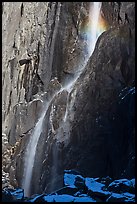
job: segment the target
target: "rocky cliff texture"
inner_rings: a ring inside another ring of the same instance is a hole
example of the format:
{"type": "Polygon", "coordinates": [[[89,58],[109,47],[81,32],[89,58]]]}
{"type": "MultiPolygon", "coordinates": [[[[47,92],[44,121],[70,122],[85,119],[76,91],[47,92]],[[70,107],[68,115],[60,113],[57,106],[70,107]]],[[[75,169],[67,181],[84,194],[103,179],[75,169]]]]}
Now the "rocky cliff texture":
{"type": "MultiPolygon", "coordinates": [[[[31,193],[41,193],[44,191],[49,192],[62,186],[63,174],[63,169],[74,169],[78,170],[85,176],[95,177],[102,176],[110,176],[114,178],[128,178],[132,179],[134,176],[135,146],[135,129],[134,122],[135,90],[134,86],[135,78],[135,2],[103,2],[101,10],[102,16],[108,24],[108,30],[101,35],[98,40],[93,54],[90,58],[83,72],[74,87],[68,99],[68,93],[65,91],[55,97],[50,105],[44,120],[43,130],[38,144],[35,165],[39,167],[34,169],[34,178],[32,184],[33,188],[31,193]],[[67,105],[66,100],[69,100],[68,117],[64,127],[60,129],[67,105]]],[[[86,56],[85,45],[81,35],[81,29],[84,22],[89,13],[89,2],[29,2],[31,3],[23,2],[10,3],[4,2],[2,18],[3,23],[2,32],[2,65],[3,63],[2,75],[3,97],[2,96],[3,148],[3,171],[10,174],[10,185],[17,187],[21,185],[23,172],[23,165],[25,149],[32,131],[42,112],[44,105],[54,94],[58,90],[69,80],[73,77],[79,67],[83,62],[86,56]]],[[[3,187],[9,185],[4,180],[3,187]]]]}
{"type": "MultiPolygon", "coordinates": [[[[72,154],[71,160],[69,168],[76,164],[78,169],[92,176],[102,175],[103,176],[108,174],[114,177],[122,176],[122,172],[127,171],[127,164],[131,161],[131,157],[134,161],[134,113],[135,97],[130,93],[128,94],[134,85],[135,75],[134,59],[135,54],[134,47],[134,29],[133,29],[134,22],[121,24],[111,28],[99,37],[95,50],[84,72],[79,79],[77,84],[75,85],[77,92],[74,105],[75,109],[75,113],[71,136],[72,141],[70,147],[73,143],[73,148],[69,147],[66,151],[70,151],[68,158],[72,154]],[[120,99],[119,94],[124,96],[123,91],[126,95],[124,99],[120,99]],[[83,150],[81,154],[76,154],[79,148],[83,150]],[[80,85],[82,80],[82,86],[80,85]],[[79,144],[79,147],[76,145],[79,144]]],[[[127,176],[135,175],[132,168],[129,175],[126,173],[127,176]]]]}

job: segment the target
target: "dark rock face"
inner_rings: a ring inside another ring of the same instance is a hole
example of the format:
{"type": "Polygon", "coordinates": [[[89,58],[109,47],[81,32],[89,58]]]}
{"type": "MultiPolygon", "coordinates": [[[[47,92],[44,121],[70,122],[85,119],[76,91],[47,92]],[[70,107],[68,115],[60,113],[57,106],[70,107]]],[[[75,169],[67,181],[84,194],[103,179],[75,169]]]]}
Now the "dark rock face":
{"type": "MultiPolygon", "coordinates": [[[[104,114],[100,116],[95,120],[93,125],[93,118],[90,119],[89,129],[87,129],[87,123],[85,124],[86,128],[85,127],[79,132],[74,132],[75,140],[72,137],[72,143],[75,146],[69,147],[69,157],[71,154],[71,163],[68,167],[69,169],[71,165],[80,171],[88,175],[97,176],[101,174],[103,176],[109,175],[115,178],[119,176],[126,176],[130,178],[135,175],[135,152],[134,139],[135,135],[134,130],[134,121],[135,93],[130,93],[126,95],[130,90],[129,88],[125,94],[124,99],[117,98],[117,102],[114,103],[111,107],[111,112],[109,108],[108,114],[104,114]],[[80,149],[85,149],[85,153],[80,155],[80,149]],[[88,133],[89,135],[88,142],[84,140],[88,133]],[[97,126],[95,133],[90,130],[95,130],[95,125],[97,126]],[[80,142],[81,146],[74,147],[80,142]],[[93,135],[90,139],[91,132],[93,135]],[[84,129],[86,133],[84,134],[84,129]],[[83,135],[79,135],[82,133],[83,135]]],[[[82,129],[83,123],[79,123],[80,129],[82,129]]]]}
{"type": "MultiPolygon", "coordinates": [[[[14,135],[10,131],[11,127],[14,126],[14,117],[13,110],[15,105],[21,102],[23,103],[32,101],[35,95],[41,93],[48,91],[50,81],[57,76],[59,82],[63,82],[67,76],[64,71],[65,70],[73,69],[72,64],[70,64],[70,57],[77,68],[77,57],[81,58],[78,52],[82,53],[83,58],[84,53],[80,52],[83,50],[83,42],[78,42],[78,32],[80,28],[80,22],[84,19],[81,10],[86,10],[84,15],[88,15],[88,8],[89,3],[85,4],[80,2],[72,3],[55,2],[31,3],[20,3],[15,4],[3,3],[3,29],[2,33],[3,41],[3,95],[3,132],[10,137],[14,135]],[[74,48],[76,49],[75,54],[76,56],[74,61],[73,56],[71,52],[74,48]],[[16,19],[15,16],[12,11],[16,13],[16,19]],[[42,16],[38,16],[40,12],[42,16]],[[13,120],[13,124],[9,121],[13,120]]],[[[13,142],[11,142],[12,146],[13,142]]]]}
{"type": "Polygon", "coordinates": [[[135,6],[134,2],[104,2],[103,1],[102,6],[103,17],[106,19],[110,26],[116,26],[120,24],[130,24],[130,25],[133,29],[135,25],[135,12],[134,8],[135,6]]]}
{"type": "MultiPolygon", "coordinates": [[[[104,176],[108,175],[114,178],[126,176],[130,178],[135,174],[134,164],[135,148],[134,144],[135,132],[134,115],[135,109],[135,92],[133,91],[134,87],[135,74],[134,69],[135,71],[134,58],[135,60],[134,40],[135,38],[133,24],[134,19],[132,15],[132,22],[128,24],[122,24],[111,28],[100,36],[93,54],[89,61],[85,70],[82,74],[75,86],[74,90],[77,89],[77,92],[74,105],[75,109],[74,121],[72,127],[70,144],[65,151],[65,159],[64,164],[65,168],[74,168],[86,175],[95,176],[99,175],[104,176]],[[120,99],[119,94],[123,93],[124,99],[120,99]]],[[[131,8],[134,10],[133,4],[131,8]]],[[[130,13],[134,14],[134,11],[130,13]]]]}
{"type": "Polygon", "coordinates": [[[42,109],[43,105],[43,101],[39,99],[36,99],[31,102],[27,104],[17,104],[13,109],[15,114],[13,118],[13,121],[12,126],[10,130],[9,138],[9,143],[13,145],[21,137],[22,137],[28,133],[34,126],[40,116],[42,109]]]}

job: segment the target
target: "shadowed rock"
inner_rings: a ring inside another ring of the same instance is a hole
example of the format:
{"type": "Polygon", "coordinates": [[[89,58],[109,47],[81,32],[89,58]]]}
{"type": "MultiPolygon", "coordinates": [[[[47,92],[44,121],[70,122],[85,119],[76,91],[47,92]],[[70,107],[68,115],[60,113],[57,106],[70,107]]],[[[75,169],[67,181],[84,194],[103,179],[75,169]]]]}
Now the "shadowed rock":
{"type": "Polygon", "coordinates": [[[29,64],[31,60],[29,59],[23,59],[19,60],[20,67],[21,66],[25,64],[29,64]]]}

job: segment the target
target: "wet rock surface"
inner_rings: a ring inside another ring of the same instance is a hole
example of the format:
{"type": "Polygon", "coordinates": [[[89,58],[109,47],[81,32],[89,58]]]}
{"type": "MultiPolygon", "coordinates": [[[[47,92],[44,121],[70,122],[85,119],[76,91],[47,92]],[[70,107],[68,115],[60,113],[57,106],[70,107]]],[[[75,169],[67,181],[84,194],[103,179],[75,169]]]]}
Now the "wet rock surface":
{"type": "MultiPolygon", "coordinates": [[[[20,151],[14,155],[14,160],[10,161],[10,166],[17,167],[16,177],[20,186],[21,182],[22,170],[22,162],[23,160],[25,147],[28,142],[32,131],[40,115],[42,106],[43,106],[41,99],[46,103],[51,99],[55,92],[61,88],[61,85],[67,76],[64,70],[73,70],[72,64],[74,65],[75,61],[72,56],[72,51],[77,47],[75,54],[77,58],[83,49],[84,42],[77,43],[80,25],[80,23],[85,15],[88,16],[88,5],[84,3],[78,2],[72,4],[70,3],[52,3],[48,2],[38,3],[27,3],[22,2],[15,4],[3,3],[3,63],[3,131],[10,145],[14,146],[21,136],[22,140],[19,146],[20,151]],[[73,64],[69,63],[71,57],[73,62],[73,64]],[[13,16],[12,10],[17,14],[13,16]],[[38,16],[40,12],[42,16],[38,16]],[[11,32],[7,32],[9,28],[11,32]],[[15,21],[15,17],[16,15],[16,23],[15,21]]],[[[50,142],[55,134],[54,131],[58,128],[59,122],[64,114],[64,107],[58,106],[58,111],[53,120],[54,125],[50,124],[52,132],[52,136],[50,142]]],[[[56,100],[56,107],[58,104],[58,98],[56,100]]],[[[46,158],[42,158],[42,162],[45,161],[46,158]]],[[[7,154],[7,158],[11,155],[7,154]]],[[[74,68],[77,68],[76,63],[74,68]]],[[[46,143],[42,145],[45,147],[46,143]]],[[[8,171],[11,170],[9,166],[8,171]]],[[[40,176],[45,173],[44,171],[40,176]]],[[[49,146],[49,152],[51,149],[49,146]]],[[[82,55],[84,58],[84,53],[82,55]]]]}
{"type": "MultiPolygon", "coordinates": [[[[34,3],[20,2],[16,4],[12,3],[12,4],[4,2],[3,5],[3,25],[2,29],[3,47],[3,68],[2,74],[3,94],[2,99],[3,129],[5,134],[9,136],[11,127],[14,125],[14,116],[13,109],[16,104],[28,102],[32,101],[34,96],[39,93],[48,91],[50,87],[49,83],[52,79],[57,77],[61,83],[67,76],[63,70],[72,69],[74,68],[70,64],[66,65],[70,60],[70,55],[72,59],[72,55],[71,51],[77,46],[78,33],[80,24],[83,18],[81,10],[85,10],[86,14],[84,15],[88,15],[88,5],[80,2],[77,2],[72,4],[68,2],[67,4],[62,2],[57,3],[53,2],[34,3]],[[38,16],[40,12],[42,16],[38,16]],[[10,32],[7,32],[9,28],[10,32]]],[[[82,50],[83,42],[79,43],[79,49],[82,50]]],[[[76,55],[79,56],[78,51],[75,51],[76,55]]]]}
{"type": "MultiPolygon", "coordinates": [[[[117,97],[116,102],[111,105],[111,111],[108,109],[109,112],[104,114],[100,113],[93,117],[89,118],[84,113],[85,106],[82,113],[80,117],[88,118],[86,119],[90,121],[88,123],[78,122],[80,127],[74,127],[73,132],[76,138],[72,137],[72,146],[70,145],[66,151],[68,156],[68,151],[71,159],[71,163],[64,164],[68,167],[74,167],[78,170],[83,172],[83,174],[97,176],[101,174],[103,177],[108,175],[114,178],[121,176],[122,178],[126,177],[130,178],[135,175],[135,153],[134,138],[135,136],[133,123],[134,119],[135,95],[134,88],[128,88],[125,93],[123,97],[117,97]],[[84,149],[84,153],[80,154],[82,148],[84,149]],[[128,118],[132,122],[129,124],[128,118]],[[127,111],[125,114],[125,107],[127,111]],[[85,137],[89,134],[88,138],[85,137]],[[80,129],[81,131],[76,132],[80,129]],[[123,158],[123,154],[125,155],[123,158]]],[[[88,109],[88,113],[89,111],[92,109],[88,109]]],[[[109,106],[105,107],[109,108],[109,106]]]]}
{"type": "Polygon", "coordinates": [[[134,116],[135,106],[135,89],[134,85],[135,75],[135,66],[134,68],[135,53],[134,46],[131,47],[134,43],[135,38],[134,33],[134,28],[131,27],[134,22],[133,18],[130,24],[119,24],[111,28],[100,36],[97,42],[94,52],[89,60],[85,69],[76,83],[72,93],[77,90],[73,107],[75,108],[74,121],[72,125],[71,138],[70,145],[66,148],[65,153],[67,158],[64,163],[65,168],[74,168],[86,175],[95,176],[95,177],[99,175],[104,176],[108,175],[114,178],[120,177],[124,178],[124,174],[129,178],[135,175],[134,164],[135,148],[134,144],[135,132],[134,116]],[[130,34],[130,30],[132,30],[132,34],[130,34]]]}
{"type": "Polygon", "coordinates": [[[86,178],[82,176],[76,172],[73,174],[74,171],[70,170],[65,170],[64,175],[64,187],[53,192],[49,194],[44,194],[46,193],[32,195],[30,198],[24,197],[24,193],[23,189],[17,188],[19,189],[15,189],[5,188],[2,192],[2,201],[4,202],[8,201],[13,202],[62,202],[135,202],[135,192],[133,193],[129,192],[131,186],[135,191],[135,187],[133,184],[135,181],[135,179],[130,180],[128,179],[113,180],[113,182],[111,182],[109,186],[114,186],[112,185],[117,184],[117,187],[120,187],[120,188],[119,191],[115,192],[115,188],[110,188],[106,185],[101,183],[108,180],[108,178],[86,178]],[[121,186],[122,181],[128,183],[128,188],[125,189],[119,186],[121,186]],[[79,181],[77,180],[82,181],[83,185],[77,185],[79,181]]]}

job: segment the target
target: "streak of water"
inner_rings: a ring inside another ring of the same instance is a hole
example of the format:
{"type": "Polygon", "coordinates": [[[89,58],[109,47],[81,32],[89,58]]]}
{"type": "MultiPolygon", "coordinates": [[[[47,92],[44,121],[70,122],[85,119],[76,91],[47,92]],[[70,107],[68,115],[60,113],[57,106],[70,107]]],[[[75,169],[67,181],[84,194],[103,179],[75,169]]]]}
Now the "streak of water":
{"type": "Polygon", "coordinates": [[[41,134],[42,130],[42,126],[44,117],[47,111],[50,104],[50,101],[46,106],[45,111],[43,111],[43,112],[35,127],[30,139],[29,143],[28,143],[25,156],[25,160],[24,173],[22,187],[23,187],[25,196],[30,196],[30,185],[32,177],[32,173],[34,164],[36,150],[37,144],[41,134]]]}
{"type": "Polygon", "coordinates": [[[91,56],[91,55],[94,50],[96,42],[98,37],[101,33],[98,32],[98,28],[99,18],[101,6],[101,2],[92,2],[94,3],[90,5],[90,11],[89,20],[90,26],[89,26],[91,31],[90,32],[89,39],[88,37],[89,42],[88,53],[89,51],[89,56],[91,56]]]}
{"type": "Polygon", "coordinates": [[[36,124],[35,128],[34,129],[32,134],[31,135],[30,140],[27,146],[25,156],[24,172],[22,186],[23,187],[25,196],[30,196],[30,187],[32,176],[34,164],[36,151],[37,146],[42,130],[43,121],[47,111],[50,105],[53,98],[58,94],[64,90],[65,89],[61,89],[61,90],[56,93],[55,93],[48,103],[46,104],[41,116],[36,124]]]}
{"type": "MultiPolygon", "coordinates": [[[[23,187],[25,196],[30,196],[31,192],[30,193],[30,188],[32,177],[34,165],[36,150],[39,139],[42,132],[42,127],[44,119],[44,118],[53,98],[60,92],[64,91],[62,90],[67,90],[68,92],[68,98],[69,100],[70,93],[73,88],[75,84],[86,64],[94,49],[96,41],[98,37],[101,33],[97,34],[98,23],[101,5],[101,2],[91,2],[90,13],[89,18],[90,24],[90,33],[87,37],[88,43],[88,55],[83,64],[81,69],[69,83],[52,97],[50,101],[47,103],[45,108],[35,127],[33,132],[30,138],[30,140],[27,146],[25,155],[24,172],[22,186],[23,187]]],[[[72,111],[68,108],[70,108],[72,105],[71,101],[67,100],[66,111],[64,118],[64,122],[66,121],[68,113],[68,111],[72,111]]],[[[75,97],[74,99],[73,97],[73,105],[74,103],[75,97]]]]}
{"type": "MultiPolygon", "coordinates": [[[[65,89],[69,92],[68,98],[69,100],[70,93],[74,86],[77,80],[80,76],[80,75],[85,67],[88,61],[88,60],[92,54],[94,50],[97,39],[99,36],[103,31],[97,31],[99,30],[98,27],[100,13],[101,5],[103,3],[99,2],[92,2],[94,3],[90,3],[89,21],[89,27],[87,35],[88,50],[88,54],[83,64],[83,68],[82,66],[81,69],[70,82],[66,85],[65,89]]],[[[66,122],[67,118],[68,112],[71,111],[69,105],[72,106],[71,102],[70,100],[70,104],[67,103],[65,116],[64,117],[64,122],[66,122]]],[[[76,94],[75,94],[73,98],[73,102],[74,102],[76,94]]],[[[67,101],[69,101],[68,99],[67,101]]]]}

